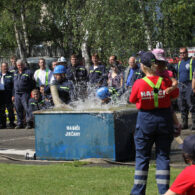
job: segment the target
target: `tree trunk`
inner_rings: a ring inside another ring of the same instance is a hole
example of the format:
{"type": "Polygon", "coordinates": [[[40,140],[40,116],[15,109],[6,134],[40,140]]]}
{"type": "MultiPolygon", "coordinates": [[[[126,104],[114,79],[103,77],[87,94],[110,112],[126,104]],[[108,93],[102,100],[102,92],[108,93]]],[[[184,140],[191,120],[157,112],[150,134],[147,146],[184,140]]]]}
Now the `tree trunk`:
{"type": "Polygon", "coordinates": [[[144,10],[145,10],[144,4],[143,0],[138,0],[139,5],[141,13],[142,21],[143,21],[143,25],[145,29],[146,41],[148,46],[148,50],[151,50],[152,48],[152,38],[151,38],[149,29],[146,19],[146,15],[144,10]]]}
{"type": "Polygon", "coordinates": [[[73,53],[73,39],[72,35],[69,35],[68,45],[69,51],[69,55],[70,57],[73,53]]]}
{"type": "Polygon", "coordinates": [[[82,56],[84,58],[85,62],[85,66],[88,72],[89,72],[90,64],[90,57],[89,56],[87,43],[88,37],[88,30],[86,30],[85,35],[83,39],[83,42],[81,46],[82,56]]]}
{"type": "Polygon", "coordinates": [[[22,4],[21,13],[21,19],[22,23],[23,33],[25,45],[26,53],[28,57],[30,53],[29,42],[28,35],[26,26],[25,17],[25,12],[23,11],[25,11],[23,6],[22,4]]]}
{"type": "Polygon", "coordinates": [[[23,50],[22,43],[20,38],[19,31],[17,26],[16,17],[16,16],[13,12],[13,16],[12,14],[14,23],[14,28],[16,40],[18,46],[20,58],[23,60],[26,60],[25,52],[23,50]]]}

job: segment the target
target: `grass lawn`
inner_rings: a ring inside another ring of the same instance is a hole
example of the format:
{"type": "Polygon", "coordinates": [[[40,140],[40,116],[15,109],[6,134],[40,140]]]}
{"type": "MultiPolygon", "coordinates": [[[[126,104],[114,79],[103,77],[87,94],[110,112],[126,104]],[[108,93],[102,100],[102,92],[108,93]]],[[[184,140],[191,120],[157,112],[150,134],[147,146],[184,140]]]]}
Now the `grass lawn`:
{"type": "MultiPolygon", "coordinates": [[[[94,167],[84,166],[78,162],[72,164],[42,165],[26,165],[4,164],[0,164],[0,194],[21,194],[19,195],[28,194],[30,195],[35,194],[50,194],[54,195],[58,194],[73,195],[109,195],[113,194],[124,195],[128,195],[133,184],[134,167],[121,166],[113,167],[94,167]]],[[[149,172],[149,177],[147,187],[147,195],[158,195],[157,187],[155,181],[155,167],[152,165],[149,172]]],[[[181,171],[183,169],[179,169],[171,168],[171,183],[181,171]]]]}

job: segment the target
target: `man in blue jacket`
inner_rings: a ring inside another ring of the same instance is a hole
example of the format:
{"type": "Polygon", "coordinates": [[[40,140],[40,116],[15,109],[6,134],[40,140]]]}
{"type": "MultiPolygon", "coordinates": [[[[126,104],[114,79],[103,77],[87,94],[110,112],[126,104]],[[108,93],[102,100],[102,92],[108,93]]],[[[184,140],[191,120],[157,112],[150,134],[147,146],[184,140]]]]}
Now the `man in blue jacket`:
{"type": "Polygon", "coordinates": [[[127,89],[131,87],[132,87],[132,86],[136,80],[142,78],[143,74],[138,66],[136,60],[136,58],[132,56],[133,57],[130,57],[128,62],[129,64],[129,65],[125,71],[124,81],[125,85],[126,90],[127,89]]]}
{"type": "Polygon", "coordinates": [[[17,62],[17,66],[18,70],[14,73],[14,95],[15,105],[17,116],[17,126],[14,128],[19,129],[24,127],[24,112],[25,110],[26,120],[27,124],[26,129],[31,128],[30,121],[30,116],[28,110],[28,103],[32,89],[35,88],[35,82],[33,79],[33,72],[25,67],[25,65],[23,61],[22,60],[18,60],[17,62]]]}
{"type": "Polygon", "coordinates": [[[188,52],[187,48],[183,47],[184,48],[180,48],[180,54],[181,60],[178,64],[177,71],[177,75],[179,83],[179,90],[180,92],[178,102],[179,108],[181,113],[182,123],[182,129],[187,129],[188,127],[188,117],[189,111],[191,112],[192,116],[192,130],[195,130],[195,105],[191,102],[192,88],[192,76],[195,69],[195,60],[192,59],[194,58],[189,58],[188,56],[188,52]]]}

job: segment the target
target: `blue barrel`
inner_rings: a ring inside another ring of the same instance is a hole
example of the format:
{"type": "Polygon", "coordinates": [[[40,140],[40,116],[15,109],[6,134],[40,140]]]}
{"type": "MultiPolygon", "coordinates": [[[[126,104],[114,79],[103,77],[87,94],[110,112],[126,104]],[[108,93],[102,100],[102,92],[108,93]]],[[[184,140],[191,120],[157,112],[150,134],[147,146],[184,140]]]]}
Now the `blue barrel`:
{"type": "Polygon", "coordinates": [[[133,133],[135,129],[137,110],[133,108],[126,109],[120,109],[112,111],[108,110],[102,111],[57,111],[53,110],[47,111],[35,112],[35,147],[37,159],[46,160],[76,160],[90,158],[105,158],[116,161],[129,161],[134,159],[135,153],[133,139],[133,133]]]}

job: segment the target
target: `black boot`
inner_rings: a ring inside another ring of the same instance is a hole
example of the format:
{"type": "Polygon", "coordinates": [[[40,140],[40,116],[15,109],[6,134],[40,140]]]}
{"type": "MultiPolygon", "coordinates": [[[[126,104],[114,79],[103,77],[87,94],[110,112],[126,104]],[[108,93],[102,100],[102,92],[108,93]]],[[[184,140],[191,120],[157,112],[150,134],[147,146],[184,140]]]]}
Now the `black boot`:
{"type": "Polygon", "coordinates": [[[192,115],[192,123],[191,130],[195,130],[195,115],[193,113],[192,115]]]}
{"type": "Polygon", "coordinates": [[[188,117],[186,116],[182,116],[182,129],[188,129],[188,117]]]}
{"type": "Polygon", "coordinates": [[[32,129],[32,124],[29,122],[27,122],[27,124],[25,128],[26,129],[32,129]]]}

